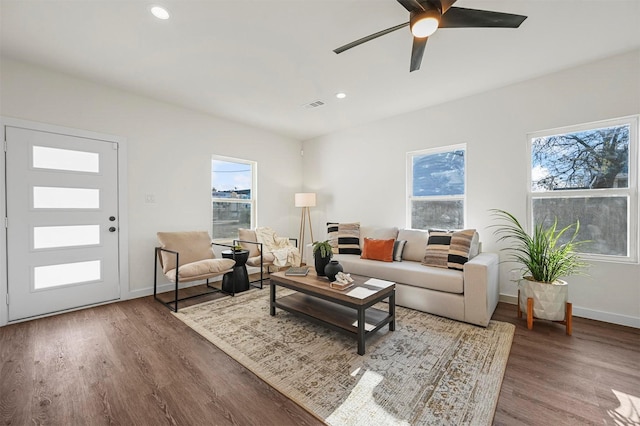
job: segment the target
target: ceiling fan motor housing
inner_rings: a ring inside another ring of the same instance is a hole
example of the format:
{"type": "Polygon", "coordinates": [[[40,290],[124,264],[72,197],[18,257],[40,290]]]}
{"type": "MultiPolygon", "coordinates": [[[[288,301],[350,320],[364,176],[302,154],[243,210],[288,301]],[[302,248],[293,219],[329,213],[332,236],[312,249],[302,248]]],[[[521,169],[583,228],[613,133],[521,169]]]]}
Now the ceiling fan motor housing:
{"type": "MultiPolygon", "coordinates": [[[[423,10],[426,11],[430,9],[435,9],[439,11],[441,14],[443,11],[441,2],[438,0],[418,0],[417,3],[419,3],[423,10]]],[[[416,13],[419,10],[415,10],[416,13]]]]}

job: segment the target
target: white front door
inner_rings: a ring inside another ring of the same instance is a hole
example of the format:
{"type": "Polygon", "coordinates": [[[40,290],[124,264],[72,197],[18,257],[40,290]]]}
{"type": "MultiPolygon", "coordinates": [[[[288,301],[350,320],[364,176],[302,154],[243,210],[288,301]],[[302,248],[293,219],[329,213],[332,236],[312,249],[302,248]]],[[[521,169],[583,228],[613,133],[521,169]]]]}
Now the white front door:
{"type": "Polygon", "coordinates": [[[120,297],[118,254],[118,143],[50,132],[6,126],[7,264],[9,321],[12,321],[113,300],[120,297]]]}

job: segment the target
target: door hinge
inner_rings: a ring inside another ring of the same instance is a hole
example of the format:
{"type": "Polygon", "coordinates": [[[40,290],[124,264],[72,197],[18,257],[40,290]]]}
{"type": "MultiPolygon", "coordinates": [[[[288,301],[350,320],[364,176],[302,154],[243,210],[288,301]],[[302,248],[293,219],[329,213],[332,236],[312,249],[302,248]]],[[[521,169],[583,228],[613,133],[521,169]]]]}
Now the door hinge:
{"type": "Polygon", "coordinates": [[[3,142],[3,146],[4,152],[7,152],[8,142],[7,144],[6,138],[3,142]]]}
{"type": "Polygon", "coordinates": [[[7,293],[6,296],[6,304],[9,305],[9,293],[7,293]]]}
{"type": "Polygon", "coordinates": [[[5,228],[8,228],[8,217],[5,217],[4,224],[5,222],[5,228]]]}

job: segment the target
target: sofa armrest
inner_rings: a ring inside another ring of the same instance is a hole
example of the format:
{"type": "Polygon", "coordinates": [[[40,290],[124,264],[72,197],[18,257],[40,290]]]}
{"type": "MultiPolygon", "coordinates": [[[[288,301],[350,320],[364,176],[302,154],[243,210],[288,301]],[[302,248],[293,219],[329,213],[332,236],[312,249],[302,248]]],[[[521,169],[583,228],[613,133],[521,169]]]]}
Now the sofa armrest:
{"type": "Polygon", "coordinates": [[[471,323],[483,326],[487,326],[497,305],[499,297],[499,257],[497,253],[484,252],[479,254],[466,263],[465,263],[463,272],[464,276],[464,289],[465,321],[471,323]]]}

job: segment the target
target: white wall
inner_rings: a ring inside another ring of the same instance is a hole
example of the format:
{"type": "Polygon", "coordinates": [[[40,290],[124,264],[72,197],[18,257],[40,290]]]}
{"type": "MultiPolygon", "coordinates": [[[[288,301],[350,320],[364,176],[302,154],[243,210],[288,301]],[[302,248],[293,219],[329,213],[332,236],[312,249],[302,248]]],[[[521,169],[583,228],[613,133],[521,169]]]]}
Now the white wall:
{"type": "MultiPolygon", "coordinates": [[[[407,152],[421,149],[467,143],[467,226],[479,229],[484,251],[499,251],[489,226],[491,222],[489,209],[500,208],[511,212],[523,220],[526,216],[527,168],[526,134],[530,132],[640,113],[640,50],[624,54],[452,102],[359,126],[304,142],[304,190],[318,191],[318,206],[312,210],[312,220],[319,239],[326,235],[325,221],[359,221],[364,224],[405,226],[405,164],[407,152]]],[[[589,277],[571,277],[570,297],[576,315],[640,327],[640,264],[592,263],[589,277]]],[[[501,294],[513,296],[517,294],[516,286],[508,280],[508,271],[513,265],[503,264],[501,268],[501,294]]]]}
{"type": "Polygon", "coordinates": [[[258,161],[258,203],[259,225],[273,227],[281,236],[297,236],[300,211],[293,206],[293,194],[300,191],[301,177],[300,142],[265,131],[153,100],[44,69],[2,58],[0,72],[0,115],[126,137],[128,150],[129,276],[129,288],[122,289],[124,298],[150,294],[153,283],[152,257],[158,231],[211,229],[210,189],[210,158],[214,154],[258,161]],[[145,203],[145,194],[155,195],[156,204],[145,203]]]}
{"type": "MultiPolygon", "coordinates": [[[[297,236],[300,211],[293,207],[293,194],[302,188],[318,192],[318,206],[311,210],[316,239],[324,237],[323,224],[328,220],[358,220],[364,224],[405,226],[405,154],[410,151],[467,142],[468,174],[468,226],[479,229],[485,250],[498,250],[490,230],[489,208],[503,208],[524,219],[526,210],[526,136],[528,132],[640,113],[640,51],[636,51],[464,99],[341,131],[303,143],[305,155],[301,163],[299,155],[301,143],[281,136],[4,58],[0,64],[0,115],[121,136],[127,139],[129,187],[129,260],[131,297],[149,293],[152,282],[151,258],[157,230],[208,229],[210,220],[209,193],[210,155],[217,154],[259,161],[259,224],[271,226],[282,235],[297,236]],[[156,204],[145,204],[145,194],[155,194],[156,204]]],[[[572,277],[570,295],[577,315],[640,327],[640,265],[593,263],[589,277],[572,277]]],[[[502,265],[501,293],[513,296],[517,291],[506,275],[510,265],[502,265]]]]}

